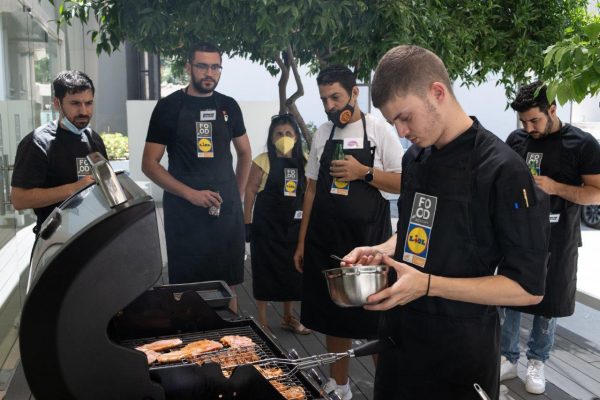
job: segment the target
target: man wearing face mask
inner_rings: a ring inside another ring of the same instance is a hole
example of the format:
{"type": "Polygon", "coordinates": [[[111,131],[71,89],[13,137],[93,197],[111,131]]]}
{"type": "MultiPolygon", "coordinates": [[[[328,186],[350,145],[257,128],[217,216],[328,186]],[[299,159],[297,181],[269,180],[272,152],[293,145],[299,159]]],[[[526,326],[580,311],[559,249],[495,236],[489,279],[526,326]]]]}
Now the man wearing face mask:
{"type": "Polygon", "coordinates": [[[58,204],[94,181],[86,156],[92,152],[100,152],[106,159],[108,157],[101,137],[88,126],[93,115],[95,89],[92,81],[85,73],[78,71],[64,71],[59,73],[53,82],[54,98],[53,105],[59,113],[59,119],[37,128],[22,139],[18,145],[11,185],[11,201],[16,210],[33,208],[38,220],[33,231],[37,234],[42,223],[58,204]]]}
{"type": "Polygon", "coordinates": [[[525,387],[528,392],[539,395],[545,391],[544,363],[549,357],[554,341],[557,318],[573,315],[575,304],[578,249],[581,245],[580,218],[580,205],[600,204],[600,146],[593,136],[567,123],[562,123],[557,114],[556,103],[548,101],[546,87],[542,82],[538,81],[521,88],[511,106],[517,112],[523,128],[512,132],[506,142],[526,160],[537,186],[550,196],[551,208],[549,217],[551,229],[548,267],[544,297],[541,303],[531,306],[505,310],[501,339],[501,381],[517,377],[517,367],[520,354],[519,343],[521,311],[534,315],[532,329],[529,336],[526,355],[528,360],[525,387]]]}
{"type": "MultiPolygon", "coordinates": [[[[190,85],[160,100],[152,113],[142,160],[142,170],[152,180],[164,189],[163,199],[169,276],[170,283],[182,283],[215,280],[223,280],[232,286],[242,283],[244,278],[243,270],[245,246],[244,239],[245,235],[241,199],[244,192],[251,163],[251,150],[240,107],[234,99],[216,91],[223,67],[221,53],[217,47],[208,43],[201,43],[189,49],[186,70],[190,77],[190,85]],[[160,163],[166,149],[170,164],[166,170],[160,163]],[[237,164],[234,172],[231,150],[232,143],[237,155],[237,164]]],[[[236,310],[235,299],[230,306],[236,310]]]]}
{"type": "MultiPolygon", "coordinates": [[[[357,102],[359,91],[354,74],[345,66],[333,65],[321,71],[317,78],[320,96],[329,121],[320,126],[314,135],[306,171],[307,183],[298,245],[294,257],[296,268],[303,273],[303,286],[301,320],[306,327],[326,334],[327,349],[331,352],[346,352],[351,346],[351,338],[367,338],[375,336],[379,317],[377,313],[370,313],[360,308],[342,308],[334,304],[330,298],[322,270],[339,266],[330,258],[331,254],[343,255],[364,241],[373,244],[386,239],[392,233],[389,203],[379,190],[399,194],[400,187],[403,150],[397,137],[384,121],[361,111],[357,102]],[[344,150],[344,160],[334,160],[334,152],[338,145],[344,150]]],[[[345,359],[331,365],[331,378],[325,388],[327,392],[335,391],[344,400],[352,398],[348,377],[349,360],[345,359]]]]}

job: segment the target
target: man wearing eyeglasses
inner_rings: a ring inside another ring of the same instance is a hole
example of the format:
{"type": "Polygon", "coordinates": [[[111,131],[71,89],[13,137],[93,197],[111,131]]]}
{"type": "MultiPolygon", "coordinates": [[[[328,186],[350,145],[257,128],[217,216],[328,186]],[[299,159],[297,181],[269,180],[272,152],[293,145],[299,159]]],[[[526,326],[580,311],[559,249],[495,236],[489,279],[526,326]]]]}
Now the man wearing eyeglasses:
{"type": "Polygon", "coordinates": [[[188,86],[160,100],[156,106],[151,117],[143,156],[142,169],[149,178],[165,190],[163,198],[169,277],[170,284],[214,280],[224,280],[231,286],[243,283],[244,241],[244,229],[241,196],[244,191],[251,163],[251,150],[240,108],[234,99],[215,91],[222,72],[222,58],[219,49],[211,44],[203,43],[190,48],[185,68],[191,79],[188,86]],[[230,146],[232,142],[237,155],[237,165],[234,173],[230,146]],[[160,163],[166,148],[169,158],[168,171],[160,163]]]}

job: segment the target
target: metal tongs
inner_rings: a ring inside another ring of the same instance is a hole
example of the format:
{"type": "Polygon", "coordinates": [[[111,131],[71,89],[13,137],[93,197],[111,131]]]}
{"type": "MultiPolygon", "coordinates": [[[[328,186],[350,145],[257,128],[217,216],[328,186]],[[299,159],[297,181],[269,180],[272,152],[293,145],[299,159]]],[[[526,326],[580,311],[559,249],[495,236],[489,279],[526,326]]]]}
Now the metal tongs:
{"type": "Polygon", "coordinates": [[[299,370],[303,370],[333,363],[345,358],[353,358],[377,354],[386,349],[395,345],[390,337],[368,342],[346,352],[340,353],[328,353],[310,356],[296,359],[276,358],[268,358],[248,363],[245,365],[253,365],[261,367],[279,367],[286,366],[291,367],[287,373],[274,377],[274,379],[286,378],[293,375],[299,370]]]}

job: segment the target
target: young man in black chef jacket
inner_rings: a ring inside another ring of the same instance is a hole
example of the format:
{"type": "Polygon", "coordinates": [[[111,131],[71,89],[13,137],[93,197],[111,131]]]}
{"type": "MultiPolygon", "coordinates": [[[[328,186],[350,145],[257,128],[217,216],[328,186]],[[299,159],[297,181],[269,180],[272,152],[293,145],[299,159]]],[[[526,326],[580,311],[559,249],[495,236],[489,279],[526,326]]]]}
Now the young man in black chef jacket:
{"type": "Polygon", "coordinates": [[[393,267],[394,273],[389,287],[369,297],[367,310],[383,310],[379,336],[393,339],[395,347],[380,353],[375,381],[375,399],[437,399],[456,400],[481,399],[472,385],[478,382],[493,400],[499,397],[499,320],[496,305],[528,305],[540,302],[544,291],[545,266],[549,225],[547,217],[548,206],[522,159],[474,118],[468,116],[455,98],[447,71],[441,59],[427,50],[411,44],[390,49],[380,61],[374,76],[372,88],[373,103],[401,135],[413,143],[403,158],[403,173],[397,233],[383,244],[356,248],[345,257],[345,262],[369,264],[384,263],[393,267]]]}
{"type": "Polygon", "coordinates": [[[538,81],[521,88],[511,106],[517,113],[523,127],[512,132],[506,141],[526,162],[537,185],[550,196],[551,207],[549,218],[551,229],[548,267],[544,299],[537,305],[514,309],[506,308],[503,320],[501,340],[501,380],[516,378],[519,355],[520,311],[534,315],[532,329],[530,333],[526,355],[528,360],[525,388],[529,393],[540,394],[545,391],[544,363],[548,358],[553,345],[557,318],[573,315],[575,305],[578,249],[581,244],[580,219],[580,205],[600,204],[600,146],[593,136],[567,123],[561,122],[557,114],[556,103],[548,101],[546,87],[542,82],[538,81]]]}
{"type": "Polygon", "coordinates": [[[104,157],[108,158],[102,139],[89,125],[94,109],[94,97],[95,89],[92,81],[85,73],[73,70],[60,72],[53,81],[54,98],[53,105],[59,112],[59,119],[39,127],[24,137],[18,145],[11,185],[11,202],[16,210],[33,208],[38,220],[33,230],[37,234],[41,225],[56,206],[69,197],[94,181],[86,156],[92,152],[100,152],[104,157]]]}
{"type": "MultiPolygon", "coordinates": [[[[164,189],[163,200],[169,276],[170,283],[181,283],[216,280],[223,280],[232,286],[242,283],[245,246],[245,234],[241,198],[244,192],[251,163],[251,150],[240,107],[234,99],[215,91],[222,72],[222,58],[219,49],[212,44],[202,43],[190,49],[185,67],[190,77],[189,85],[160,100],[152,113],[142,161],[142,171],[153,181],[164,189]],[[168,153],[169,166],[167,171],[160,163],[166,149],[168,153]],[[237,164],[234,172],[230,144],[233,143],[237,156],[237,164]]],[[[234,300],[230,306],[235,310],[236,305],[234,300]]]]}

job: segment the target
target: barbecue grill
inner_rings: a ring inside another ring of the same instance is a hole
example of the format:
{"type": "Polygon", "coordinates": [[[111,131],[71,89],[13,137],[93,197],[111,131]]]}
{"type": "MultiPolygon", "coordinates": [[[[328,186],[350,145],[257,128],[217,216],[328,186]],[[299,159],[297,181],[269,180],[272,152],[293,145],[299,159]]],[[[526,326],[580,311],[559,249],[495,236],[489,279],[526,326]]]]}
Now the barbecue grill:
{"type": "MultiPolygon", "coordinates": [[[[178,337],[185,343],[200,339],[217,339],[230,334],[247,336],[255,343],[254,350],[260,358],[286,358],[287,354],[250,318],[225,318],[202,297],[203,284],[153,286],[161,275],[162,266],[155,204],[125,173],[115,174],[106,160],[95,153],[87,157],[93,168],[96,182],[68,199],[49,216],[42,226],[33,253],[27,297],[21,317],[20,346],[23,369],[32,394],[39,399],[284,399],[268,379],[264,377],[251,365],[234,365],[229,378],[224,377],[220,365],[205,359],[187,360],[167,365],[149,364],[145,355],[134,347],[159,339],[178,337]]],[[[294,372],[280,378],[283,384],[303,387],[307,399],[326,397],[315,381],[303,372],[294,372]]],[[[219,351],[206,356],[218,356],[219,351]]]]}

